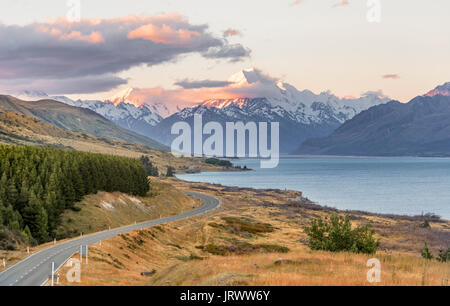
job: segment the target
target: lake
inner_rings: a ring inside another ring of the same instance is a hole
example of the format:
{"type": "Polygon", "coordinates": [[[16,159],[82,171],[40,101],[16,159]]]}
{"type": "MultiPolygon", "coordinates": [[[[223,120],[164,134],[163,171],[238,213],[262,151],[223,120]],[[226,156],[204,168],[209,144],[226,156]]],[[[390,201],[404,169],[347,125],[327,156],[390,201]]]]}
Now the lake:
{"type": "Polygon", "coordinates": [[[303,158],[282,158],[278,167],[273,169],[260,169],[258,160],[233,160],[234,165],[245,165],[255,171],[241,172],[207,172],[195,174],[180,174],[176,176],[187,181],[214,183],[231,186],[262,188],[289,189],[302,191],[304,196],[319,204],[342,209],[359,210],[377,213],[383,213],[411,215],[418,215],[424,213],[433,213],[450,220],[450,158],[424,158],[406,157],[402,158],[366,157],[305,157],[303,158]]]}

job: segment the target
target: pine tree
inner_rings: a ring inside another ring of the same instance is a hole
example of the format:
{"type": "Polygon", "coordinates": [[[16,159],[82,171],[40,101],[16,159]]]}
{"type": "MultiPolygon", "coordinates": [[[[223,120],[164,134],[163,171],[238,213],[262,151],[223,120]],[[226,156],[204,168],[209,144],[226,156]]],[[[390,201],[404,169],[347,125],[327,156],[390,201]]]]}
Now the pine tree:
{"type": "Polygon", "coordinates": [[[168,165],[167,170],[166,177],[173,177],[175,173],[175,169],[173,167],[169,166],[168,165]]]}
{"type": "Polygon", "coordinates": [[[48,218],[46,213],[40,200],[36,196],[33,190],[30,194],[29,202],[27,206],[24,210],[23,217],[25,222],[29,227],[31,233],[33,237],[35,237],[38,241],[43,242],[47,240],[48,234],[48,218]]]}
{"type": "Polygon", "coordinates": [[[0,180],[0,201],[6,208],[6,204],[8,203],[7,189],[8,183],[7,179],[6,172],[3,172],[3,173],[0,180]]]}
{"type": "MultiPolygon", "coordinates": [[[[15,229],[21,230],[24,236],[34,241],[45,242],[49,237],[49,233],[54,233],[64,210],[70,208],[85,195],[95,193],[100,190],[107,191],[119,191],[135,195],[145,196],[149,189],[149,184],[145,166],[137,159],[80,152],[69,150],[46,148],[10,146],[0,145],[0,224],[15,229]]],[[[150,172],[155,173],[155,168],[147,157],[146,162],[150,172]]]]}

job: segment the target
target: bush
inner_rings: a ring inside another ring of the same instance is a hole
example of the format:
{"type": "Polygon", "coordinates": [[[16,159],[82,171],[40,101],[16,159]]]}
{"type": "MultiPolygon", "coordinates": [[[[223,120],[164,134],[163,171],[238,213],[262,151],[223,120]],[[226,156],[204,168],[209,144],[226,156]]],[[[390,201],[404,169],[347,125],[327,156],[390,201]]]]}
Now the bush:
{"type": "Polygon", "coordinates": [[[379,240],[374,238],[374,231],[368,226],[354,228],[353,230],[348,216],[344,217],[337,215],[333,215],[328,219],[319,218],[312,221],[310,227],[305,227],[305,232],[309,237],[309,247],[313,250],[321,250],[335,252],[347,251],[355,253],[374,254],[379,246],[379,240]]]}
{"type": "Polygon", "coordinates": [[[419,226],[422,228],[429,228],[431,227],[429,222],[428,220],[424,220],[424,222],[419,226]]]}
{"type": "Polygon", "coordinates": [[[174,177],[175,175],[175,169],[173,167],[169,166],[168,168],[167,166],[167,170],[166,177],[174,177]]]}
{"type": "Polygon", "coordinates": [[[148,156],[141,156],[140,160],[142,164],[145,169],[147,176],[151,176],[158,177],[159,175],[158,168],[155,166],[153,164],[150,160],[148,156]]]}
{"type": "Polygon", "coordinates": [[[222,160],[215,158],[209,158],[205,160],[205,164],[206,163],[218,166],[227,167],[232,167],[233,165],[230,161],[226,160],[222,160]]]}
{"type": "Polygon", "coordinates": [[[421,254],[423,258],[429,260],[433,259],[433,257],[434,257],[430,251],[426,242],[424,242],[424,248],[422,250],[421,254]]]}
{"type": "Polygon", "coordinates": [[[437,260],[441,262],[445,262],[450,261],[450,248],[447,248],[447,250],[441,249],[439,251],[438,255],[437,260]]]}
{"type": "MultiPolygon", "coordinates": [[[[437,261],[445,263],[444,262],[450,261],[450,248],[445,249],[439,249],[439,252],[437,257],[436,258],[437,261]]],[[[431,252],[428,247],[427,242],[424,242],[424,247],[421,252],[422,257],[427,260],[431,260],[435,257],[434,256],[431,252]]]]}

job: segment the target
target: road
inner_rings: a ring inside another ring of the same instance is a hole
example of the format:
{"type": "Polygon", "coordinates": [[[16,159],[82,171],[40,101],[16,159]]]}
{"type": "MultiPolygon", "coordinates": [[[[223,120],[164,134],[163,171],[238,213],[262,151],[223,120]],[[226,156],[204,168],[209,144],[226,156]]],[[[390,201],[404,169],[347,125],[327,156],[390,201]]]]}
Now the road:
{"type": "Polygon", "coordinates": [[[58,244],[33,254],[4,271],[0,275],[0,286],[39,286],[45,283],[48,279],[51,272],[51,267],[53,261],[55,264],[55,269],[59,268],[72,256],[80,250],[80,245],[91,245],[116,236],[125,233],[131,232],[137,230],[188,218],[205,213],[218,207],[220,203],[218,199],[207,195],[191,192],[185,192],[185,193],[203,200],[204,204],[200,208],[178,215],[166,218],[144,222],[137,224],[114,229],[89,235],[58,244]]]}

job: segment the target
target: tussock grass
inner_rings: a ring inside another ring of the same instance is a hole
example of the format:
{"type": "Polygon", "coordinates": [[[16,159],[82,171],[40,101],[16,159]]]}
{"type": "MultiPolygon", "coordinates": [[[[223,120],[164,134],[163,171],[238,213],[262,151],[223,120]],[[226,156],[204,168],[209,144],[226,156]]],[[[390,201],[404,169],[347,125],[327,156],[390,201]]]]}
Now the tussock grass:
{"type": "Polygon", "coordinates": [[[296,198],[301,200],[301,193],[292,191],[275,191],[227,188],[218,185],[202,184],[192,184],[175,179],[163,180],[181,189],[208,193],[222,199],[221,209],[205,215],[160,226],[163,231],[154,227],[145,231],[146,238],[137,232],[130,233],[127,239],[132,242],[135,236],[146,241],[138,250],[127,249],[128,241],[118,237],[103,242],[102,246],[94,246],[104,252],[112,254],[127,268],[118,269],[103,261],[90,261],[89,266],[83,266],[82,285],[185,285],[189,286],[206,285],[232,286],[251,285],[326,285],[365,286],[380,285],[449,286],[450,264],[424,260],[419,256],[423,245],[422,237],[429,238],[429,247],[435,249],[448,241],[448,221],[430,222],[430,228],[420,228],[417,220],[396,219],[388,217],[359,214],[352,221],[353,226],[371,224],[382,239],[382,250],[373,255],[357,254],[342,252],[311,251],[307,246],[308,240],[302,228],[317,216],[329,216],[333,212],[294,205],[289,199],[296,198]],[[381,282],[372,284],[367,281],[367,262],[372,257],[381,261],[381,282]],[[149,277],[141,277],[141,271],[157,271],[149,277]],[[247,226],[251,229],[260,229],[251,233],[242,230],[247,226]]]}

